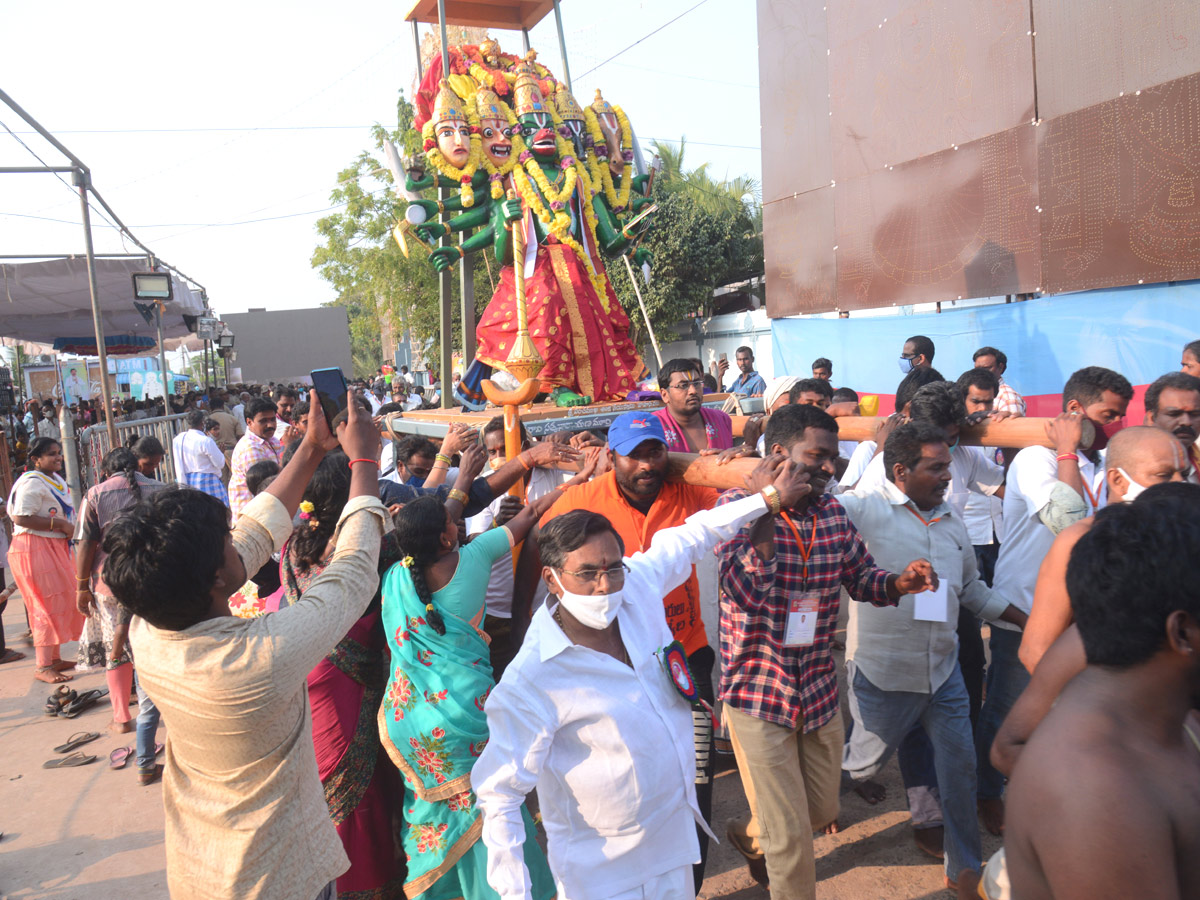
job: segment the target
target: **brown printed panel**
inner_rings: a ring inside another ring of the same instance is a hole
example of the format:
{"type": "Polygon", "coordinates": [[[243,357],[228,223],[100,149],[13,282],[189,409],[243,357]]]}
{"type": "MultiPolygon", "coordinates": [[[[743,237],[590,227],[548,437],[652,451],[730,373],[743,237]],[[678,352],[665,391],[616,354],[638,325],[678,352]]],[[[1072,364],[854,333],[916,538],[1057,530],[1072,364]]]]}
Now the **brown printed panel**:
{"type": "Polygon", "coordinates": [[[1035,41],[1038,114],[1043,120],[1053,118],[1200,71],[1200,3],[1195,0],[1107,0],[1103,3],[1071,2],[1064,0],[1032,0],[1035,41]]]}
{"type": "Polygon", "coordinates": [[[850,310],[1031,291],[1040,284],[1035,138],[1035,126],[1026,124],[958,147],[838,184],[834,188],[837,242],[837,307],[850,310]]]}
{"type": "Polygon", "coordinates": [[[1144,89],[1045,122],[1037,129],[1043,240],[1042,250],[1044,290],[1055,292],[1200,278],[1200,77],[1199,73],[1158,86],[1144,89]]]}
{"type": "Polygon", "coordinates": [[[758,0],[758,18],[763,200],[768,202],[828,184],[832,178],[832,162],[830,149],[826,15],[820,0],[758,0]]]}
{"type": "MultiPolygon", "coordinates": [[[[838,183],[1032,122],[1034,112],[1033,67],[1028,3],[1011,0],[828,0],[830,118],[834,177],[838,183]]],[[[768,51],[764,44],[760,52],[763,59],[768,51]]]]}
{"type": "Polygon", "coordinates": [[[836,267],[834,243],[834,197],[832,188],[824,187],[764,205],[764,220],[767,310],[772,318],[834,309],[836,305],[836,267]]]}

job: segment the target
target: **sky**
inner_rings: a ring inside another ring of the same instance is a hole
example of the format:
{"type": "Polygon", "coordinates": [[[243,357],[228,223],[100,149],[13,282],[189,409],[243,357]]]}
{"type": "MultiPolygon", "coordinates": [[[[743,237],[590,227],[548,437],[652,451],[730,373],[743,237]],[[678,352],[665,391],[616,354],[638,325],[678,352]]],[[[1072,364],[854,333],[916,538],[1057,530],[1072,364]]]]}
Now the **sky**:
{"type": "MultiPolygon", "coordinates": [[[[217,2],[184,4],[131,0],[106,6],[69,0],[54,4],[0,0],[6,47],[0,57],[0,87],[92,169],[95,187],[140,241],[204,287],[217,312],[315,307],[337,296],[309,263],[318,239],[314,224],[330,210],[336,174],[371,146],[371,125],[394,125],[397,91],[413,87],[416,63],[410,25],[403,20],[411,0],[316,3],[217,2]]],[[[590,103],[596,88],[626,111],[641,142],[687,138],[686,167],[707,163],[713,177],[760,176],[757,37],[754,5],[747,0],[561,0],[574,93],[581,104],[590,103]]],[[[78,197],[52,175],[0,175],[0,254],[84,252],[78,197]]],[[[66,160],[0,102],[0,166],[37,165],[31,151],[53,166],[66,160]]],[[[553,15],[530,32],[539,60],[562,77],[553,15]]],[[[138,252],[94,213],[96,252],[138,252]]],[[[519,32],[493,32],[506,52],[521,52],[519,32]]]]}

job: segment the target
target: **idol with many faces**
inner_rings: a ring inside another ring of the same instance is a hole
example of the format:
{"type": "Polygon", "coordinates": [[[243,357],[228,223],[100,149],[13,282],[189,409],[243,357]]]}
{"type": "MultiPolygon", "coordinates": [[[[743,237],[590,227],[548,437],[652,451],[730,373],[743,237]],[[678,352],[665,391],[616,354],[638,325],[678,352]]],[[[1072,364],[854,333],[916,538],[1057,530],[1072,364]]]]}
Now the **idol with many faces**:
{"type": "Polygon", "coordinates": [[[480,129],[484,153],[490,162],[497,168],[501,168],[509,162],[512,152],[512,138],[513,129],[507,122],[499,119],[488,118],[481,120],[480,129]]]}
{"type": "Polygon", "coordinates": [[[469,125],[465,122],[460,120],[445,120],[435,125],[435,135],[438,148],[448,162],[453,166],[460,169],[465,167],[470,156],[470,142],[471,134],[469,125]]]}

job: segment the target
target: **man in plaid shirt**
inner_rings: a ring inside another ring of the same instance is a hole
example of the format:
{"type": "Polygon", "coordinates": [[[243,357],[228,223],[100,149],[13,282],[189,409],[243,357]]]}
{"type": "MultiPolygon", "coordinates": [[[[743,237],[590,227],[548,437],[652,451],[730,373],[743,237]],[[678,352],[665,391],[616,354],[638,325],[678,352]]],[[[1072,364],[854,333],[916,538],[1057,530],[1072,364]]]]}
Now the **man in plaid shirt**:
{"type": "MultiPolygon", "coordinates": [[[[773,413],[764,436],[768,450],[807,473],[812,490],[791,508],[766,516],[717,548],[720,570],[720,639],[723,669],[719,695],[751,811],[750,821],[730,821],[727,838],[750,862],[753,876],[770,882],[773,900],[815,899],[815,863],[811,836],[814,829],[835,826],[844,736],[831,643],[836,626],[842,585],[855,599],[879,606],[895,605],[903,594],[929,589],[936,579],[928,560],[913,560],[899,576],[877,567],[837,499],[823,493],[838,454],[836,421],[818,407],[793,405],[773,413]]],[[[742,498],[747,491],[733,490],[721,495],[720,504],[742,498]]]]}
{"type": "Polygon", "coordinates": [[[254,498],[246,485],[246,473],[251,466],[260,461],[267,460],[280,462],[284,446],[275,436],[277,421],[277,408],[275,403],[266,397],[254,397],[245,406],[247,430],[235,446],[230,464],[231,474],[229,485],[229,493],[232,516],[235,523],[243,508],[254,498]]]}

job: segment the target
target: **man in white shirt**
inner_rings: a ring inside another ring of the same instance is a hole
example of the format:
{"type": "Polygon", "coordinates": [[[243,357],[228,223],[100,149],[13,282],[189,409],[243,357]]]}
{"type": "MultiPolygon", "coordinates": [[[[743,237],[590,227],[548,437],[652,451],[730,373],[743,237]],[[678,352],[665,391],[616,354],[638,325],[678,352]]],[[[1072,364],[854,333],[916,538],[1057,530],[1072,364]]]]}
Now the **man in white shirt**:
{"type": "Polygon", "coordinates": [[[207,418],[203,410],[191,410],[186,417],[187,428],[172,440],[172,450],[177,482],[200,490],[222,501],[228,507],[229,497],[221,478],[225,462],[224,454],[214,439],[204,431],[207,418]]]}
{"type": "MultiPolygon", "coordinates": [[[[1064,413],[1046,427],[1055,450],[1040,446],[1026,447],[1016,455],[1007,473],[1003,506],[1003,532],[993,585],[995,592],[1028,615],[1031,610],[1038,571],[1058,532],[1105,506],[1106,496],[1103,462],[1099,452],[1107,442],[1106,428],[1110,430],[1121,422],[1133,393],[1130,383],[1121,374],[1102,367],[1088,367],[1071,374],[1062,392],[1064,413]],[[1095,427],[1097,437],[1091,448],[1082,448],[1082,424],[1086,419],[1095,427]]],[[[979,773],[979,805],[986,824],[997,828],[1003,820],[1003,776],[990,764],[990,749],[997,730],[1031,677],[1019,659],[1021,632],[1002,623],[991,629],[990,647],[991,661],[987,675],[986,694],[976,733],[979,773]]]]}
{"type": "Polygon", "coordinates": [[[731,539],[742,525],[769,512],[763,489],[769,488],[789,507],[809,488],[790,463],[767,460],[746,481],[754,495],[689,517],[683,525],[656,531],[649,550],[626,558],[619,536],[604,515],[576,509],[553,519],[540,529],[539,543],[547,586],[558,600],[537,610],[518,654],[486,702],[490,739],[470,776],[484,820],[482,836],[488,850],[488,882],[504,900],[530,898],[529,875],[521,854],[525,833],[519,810],[526,794],[536,786],[547,834],[549,863],[562,900],[609,900],[648,896],[660,900],[691,900],[695,895],[692,866],[700,857],[695,823],[708,830],[695,800],[692,700],[697,696],[681,646],[674,643],[660,598],[690,577],[692,565],[721,540],[731,539]]]}
{"type": "Polygon", "coordinates": [[[939,582],[937,589],[903,597],[897,607],[851,606],[847,646],[850,709],[855,721],[843,755],[843,769],[856,779],[870,778],[878,772],[918,722],[931,741],[946,826],[945,871],[947,885],[979,876],[981,849],[975,806],[974,744],[971,732],[967,694],[958,663],[956,630],[960,603],[982,618],[1024,625],[1025,614],[1004,601],[979,580],[975,557],[962,522],[946,502],[952,459],[943,429],[924,421],[901,425],[886,441],[884,455],[888,480],[876,488],[860,488],[838,497],[880,567],[894,569],[898,561],[921,557],[931,560],[939,582]]]}

